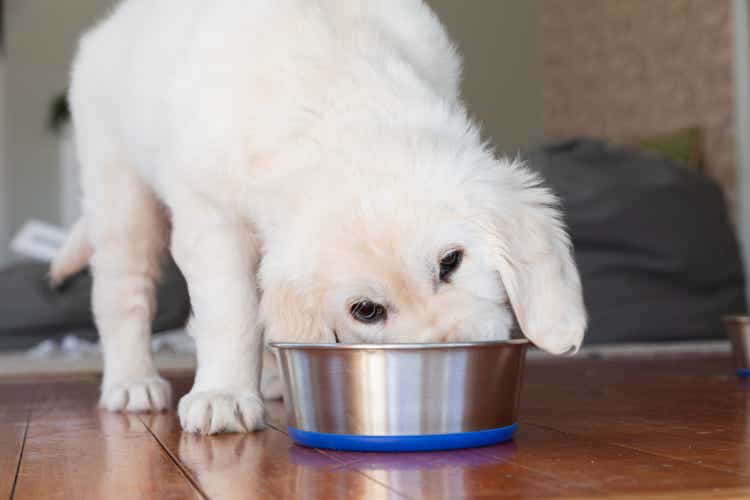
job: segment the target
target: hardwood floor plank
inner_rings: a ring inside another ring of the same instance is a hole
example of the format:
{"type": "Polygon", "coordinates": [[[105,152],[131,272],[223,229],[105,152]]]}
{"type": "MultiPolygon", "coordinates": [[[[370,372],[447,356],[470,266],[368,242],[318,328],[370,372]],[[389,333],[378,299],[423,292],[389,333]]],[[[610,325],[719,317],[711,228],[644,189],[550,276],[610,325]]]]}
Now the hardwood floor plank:
{"type": "Polygon", "coordinates": [[[614,495],[580,496],[570,497],[570,500],[590,500],[606,498],[608,500],[747,500],[748,496],[747,491],[742,489],[736,490],[722,490],[718,491],[712,490],[702,490],[686,492],[670,493],[639,493],[622,495],[618,494],[614,495]]]}
{"type": "Polygon", "coordinates": [[[14,492],[16,479],[22,454],[27,429],[26,424],[21,424],[10,423],[6,424],[0,424],[0,498],[12,498],[14,492]]]}
{"type": "Polygon", "coordinates": [[[0,385],[0,498],[13,498],[16,480],[24,445],[28,424],[29,412],[33,396],[33,387],[23,384],[16,385],[0,385]]]}
{"type": "MultiPolygon", "coordinates": [[[[315,450],[296,446],[284,432],[286,428],[282,401],[266,401],[268,429],[246,435],[197,436],[182,433],[176,415],[171,413],[142,416],[143,420],[164,447],[176,458],[198,486],[210,498],[312,498],[336,499],[341,498],[404,498],[392,490],[358,472],[344,469],[345,463],[326,456],[315,450]]],[[[181,377],[172,380],[178,398],[191,387],[188,379],[181,377]]]]}
{"type": "Polygon", "coordinates": [[[552,480],[549,476],[518,465],[511,460],[517,450],[514,443],[492,446],[494,454],[480,453],[480,449],[437,452],[399,453],[373,453],[323,452],[336,459],[349,461],[345,468],[358,471],[411,498],[449,499],[466,498],[555,498],[594,495],[596,490],[558,480],[552,480]]]}
{"type": "MultiPolygon", "coordinates": [[[[359,470],[408,496],[458,497],[464,494],[480,495],[486,492],[511,496],[598,496],[646,491],[657,494],[672,490],[684,493],[716,487],[714,493],[749,492],[750,482],[734,473],[748,470],[748,440],[737,439],[737,431],[746,432],[746,399],[733,378],[722,373],[715,376],[716,366],[723,370],[723,363],[710,363],[694,372],[684,370],[681,363],[645,363],[643,369],[633,362],[610,365],[597,362],[566,364],[561,368],[545,363],[535,371],[532,365],[521,402],[523,422],[511,454],[507,444],[462,452],[452,459],[465,462],[440,473],[440,460],[450,460],[456,452],[437,454],[433,465],[428,454],[409,454],[408,459],[389,459],[389,454],[362,454],[338,452],[324,452],[333,458],[350,462],[348,468],[359,470]],[[482,475],[481,461],[471,460],[473,454],[497,459],[500,463],[487,464],[493,472],[489,480],[482,475]],[[686,433],[703,432],[702,441],[684,439],[686,433]],[[695,407],[717,409],[725,418],[716,422],[716,412],[705,412],[695,407]],[[508,476],[501,484],[492,481],[504,473],[508,476]],[[720,400],[716,404],[704,402],[703,396],[720,400]],[[551,391],[547,380],[555,380],[555,389],[551,391]],[[682,454],[674,453],[678,446],[687,449],[682,454]],[[674,451],[663,456],[657,452],[663,449],[674,451]],[[528,423],[538,423],[549,428],[536,427],[528,423]],[[421,465],[408,470],[408,463],[421,465]],[[687,455],[692,446],[696,447],[692,456],[687,455]],[[685,378],[696,379],[686,386],[685,378]],[[442,484],[452,473],[455,477],[442,484]]],[[[272,406],[269,417],[275,426],[285,428],[282,404],[272,406]]]]}
{"type": "Polygon", "coordinates": [[[33,397],[35,388],[34,384],[19,383],[17,384],[0,384],[0,424],[7,423],[25,423],[27,419],[29,410],[33,397]]]}
{"type": "MultiPolygon", "coordinates": [[[[622,447],[722,471],[750,478],[750,456],[747,445],[741,441],[742,437],[734,441],[728,438],[716,439],[692,433],[677,435],[671,432],[660,433],[658,427],[652,427],[647,424],[631,425],[624,425],[619,429],[613,429],[600,423],[593,423],[585,428],[579,423],[558,419],[551,423],[553,429],[562,429],[573,435],[605,442],[622,447]]],[[[540,424],[541,419],[529,421],[546,427],[546,424],[540,424]]]]}
{"type": "MultiPolygon", "coordinates": [[[[732,378],[730,364],[724,359],[662,361],[577,361],[529,363],[521,401],[520,431],[513,443],[477,449],[438,453],[382,454],[317,451],[293,445],[287,435],[282,401],[267,403],[269,429],[254,434],[204,437],[182,434],[175,413],[129,416],[108,414],[95,409],[98,380],[93,378],[0,382],[0,494],[10,494],[29,409],[31,414],[16,486],[15,498],[198,498],[202,493],[209,498],[599,498],[738,498],[750,496],[750,387],[732,378]]],[[[190,389],[190,376],[173,378],[177,396],[190,389]]]]}
{"type": "MultiPolygon", "coordinates": [[[[509,460],[518,465],[549,476],[551,482],[571,483],[596,491],[602,496],[609,495],[673,493],[701,490],[726,491],[742,491],[750,495],[750,479],[730,473],[626,448],[598,440],[584,438],[555,430],[541,428],[528,424],[522,424],[515,440],[517,451],[509,460]]],[[[492,455],[496,452],[491,447],[478,449],[479,453],[492,455]]]]}
{"type": "Polygon", "coordinates": [[[115,498],[119,499],[140,498],[199,498],[198,493],[135,415],[122,415],[98,411],[95,406],[98,390],[96,382],[76,382],[41,383],[32,410],[23,458],[19,471],[15,499],[64,498],[87,499],[115,498]]]}
{"type": "MultiPolygon", "coordinates": [[[[559,497],[591,494],[594,490],[563,483],[551,484],[548,476],[524,468],[508,461],[515,453],[516,444],[511,443],[492,447],[496,453],[492,456],[482,455],[476,450],[460,450],[445,452],[421,453],[362,453],[320,450],[325,455],[340,463],[342,467],[359,472],[376,481],[410,498],[429,498],[444,499],[467,498],[499,498],[503,497],[522,498],[559,497]]],[[[286,420],[282,401],[266,402],[267,422],[286,433],[286,420]]]]}
{"type": "Polygon", "coordinates": [[[377,482],[357,473],[342,468],[342,464],[313,450],[295,446],[286,435],[271,428],[244,435],[200,436],[182,433],[175,414],[156,414],[143,417],[144,421],[159,440],[174,455],[200,488],[209,498],[278,499],[308,498],[312,499],[389,498],[403,498],[377,482]]]}
{"type": "Polygon", "coordinates": [[[659,456],[748,477],[750,473],[750,454],[747,447],[750,442],[750,389],[727,372],[728,360],[684,360],[665,362],[645,362],[593,363],[559,366],[548,364],[530,370],[522,401],[522,421],[531,423],[589,439],[601,441],[659,456]],[[551,391],[543,380],[554,375],[559,381],[560,390],[551,391]]]}

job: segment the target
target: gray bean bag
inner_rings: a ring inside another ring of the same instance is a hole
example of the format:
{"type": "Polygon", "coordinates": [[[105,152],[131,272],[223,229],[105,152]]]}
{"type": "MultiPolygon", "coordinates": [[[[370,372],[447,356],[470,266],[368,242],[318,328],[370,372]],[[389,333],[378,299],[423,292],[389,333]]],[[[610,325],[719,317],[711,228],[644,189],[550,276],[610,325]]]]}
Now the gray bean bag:
{"type": "MultiPolygon", "coordinates": [[[[92,279],[88,272],[82,272],[72,278],[59,290],[51,290],[47,282],[48,265],[35,262],[25,262],[0,271],[0,350],[28,348],[45,339],[57,339],[67,334],[73,333],[88,340],[95,340],[97,336],[90,307],[92,279]]],[[[164,279],[158,290],[159,310],[154,323],[155,332],[184,326],[190,311],[186,284],[175,264],[170,260],[164,279]]]]}
{"type": "Polygon", "coordinates": [[[578,139],[539,148],[525,155],[530,166],[539,172],[562,200],[582,279],[590,320],[587,342],[671,340],[725,338],[719,319],[722,314],[746,312],[744,273],[735,232],[729,221],[723,197],[718,187],[703,175],[687,167],[629,149],[613,147],[604,142],[588,139],[578,139]]]}

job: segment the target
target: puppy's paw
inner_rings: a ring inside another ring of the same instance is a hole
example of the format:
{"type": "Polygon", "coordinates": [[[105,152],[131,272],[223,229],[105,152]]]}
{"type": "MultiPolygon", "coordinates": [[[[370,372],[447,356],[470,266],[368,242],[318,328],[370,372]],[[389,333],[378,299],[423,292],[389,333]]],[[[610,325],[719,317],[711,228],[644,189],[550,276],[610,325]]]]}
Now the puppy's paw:
{"type": "Polygon", "coordinates": [[[203,434],[234,433],[245,433],[264,428],[264,410],[262,400],[255,394],[249,391],[191,391],[179,401],[178,412],[183,429],[188,432],[203,434]]]}
{"type": "Polygon", "coordinates": [[[147,378],[125,381],[108,385],[102,388],[102,393],[100,399],[100,407],[112,412],[139,412],[162,411],[169,409],[172,399],[172,391],[169,382],[157,376],[147,378]]]}

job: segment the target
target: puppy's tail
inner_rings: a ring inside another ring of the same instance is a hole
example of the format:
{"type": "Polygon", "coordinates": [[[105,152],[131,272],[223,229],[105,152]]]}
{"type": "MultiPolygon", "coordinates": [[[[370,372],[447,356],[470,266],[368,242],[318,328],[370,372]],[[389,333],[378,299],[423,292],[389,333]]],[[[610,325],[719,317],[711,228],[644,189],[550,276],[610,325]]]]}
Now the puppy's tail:
{"type": "Polygon", "coordinates": [[[64,284],[65,280],[84,269],[88,264],[93,253],[93,249],[86,234],[85,221],[82,217],[75,224],[66,242],[51,263],[49,274],[50,287],[57,288],[64,284]]]}

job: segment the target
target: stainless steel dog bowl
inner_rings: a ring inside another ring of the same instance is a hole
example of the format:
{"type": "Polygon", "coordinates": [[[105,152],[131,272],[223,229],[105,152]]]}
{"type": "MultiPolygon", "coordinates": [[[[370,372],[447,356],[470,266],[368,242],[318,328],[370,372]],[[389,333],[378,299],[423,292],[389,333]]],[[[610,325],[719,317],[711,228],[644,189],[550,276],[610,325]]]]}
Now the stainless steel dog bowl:
{"type": "Polygon", "coordinates": [[[510,439],[515,431],[522,369],[528,342],[523,339],[500,342],[366,345],[273,343],[284,387],[284,399],[290,436],[299,444],[317,448],[363,451],[418,451],[463,448],[492,444],[510,439]]]}
{"type": "Polygon", "coordinates": [[[728,315],[721,318],[732,346],[733,358],[737,375],[744,378],[750,377],[750,317],[742,315],[728,315]]]}

